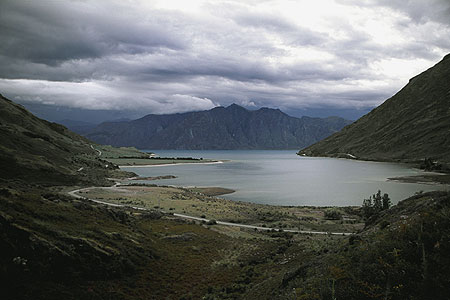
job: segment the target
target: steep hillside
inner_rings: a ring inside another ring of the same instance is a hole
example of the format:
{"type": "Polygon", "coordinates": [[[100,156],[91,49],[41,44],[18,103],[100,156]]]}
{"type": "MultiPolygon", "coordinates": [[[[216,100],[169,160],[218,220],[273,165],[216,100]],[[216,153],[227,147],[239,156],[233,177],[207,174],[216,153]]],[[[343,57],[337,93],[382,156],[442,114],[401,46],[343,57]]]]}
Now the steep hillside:
{"type": "Polygon", "coordinates": [[[226,108],[220,107],[205,111],[166,115],[148,115],[140,119],[128,122],[109,122],[103,123],[86,135],[90,139],[101,144],[107,144],[115,146],[132,146],[143,149],[293,149],[309,145],[322,139],[339,130],[350,122],[341,118],[333,117],[324,119],[307,117],[297,118],[289,116],[277,109],[262,108],[254,112],[234,104],[226,108]]]}
{"type": "MultiPolygon", "coordinates": [[[[259,276],[273,265],[272,260],[275,255],[282,257],[277,250],[287,242],[234,239],[199,225],[174,219],[172,215],[151,209],[139,210],[123,207],[113,207],[95,203],[83,198],[77,199],[66,195],[66,185],[97,185],[110,183],[105,178],[123,174],[99,157],[113,157],[132,154],[133,156],[146,155],[133,149],[94,146],[86,139],[68,131],[65,127],[36,118],[22,107],[1,96],[0,101],[0,266],[0,294],[3,299],[202,299],[205,294],[218,292],[230,294],[238,293],[246,287],[250,280],[259,282],[259,276]],[[236,262],[228,265],[231,256],[236,262]]],[[[204,201],[213,200],[196,192],[190,194],[204,201]]],[[[170,197],[171,201],[184,190],[177,188],[170,197]]]]}
{"type": "MultiPolygon", "coordinates": [[[[3,299],[46,299],[96,300],[111,299],[202,299],[205,294],[226,288],[229,294],[245,277],[257,281],[258,275],[244,271],[257,269],[261,275],[270,266],[271,259],[277,252],[279,242],[250,241],[229,237],[202,226],[175,220],[156,211],[137,211],[130,209],[108,207],[62,195],[54,194],[37,189],[28,189],[24,192],[0,188],[0,281],[0,294],[3,299]],[[216,263],[222,261],[229,262],[229,255],[240,262],[232,265],[216,263]]],[[[230,296],[215,299],[237,299],[230,296]]]]}
{"type": "MultiPolygon", "coordinates": [[[[48,185],[101,183],[100,176],[110,176],[112,171],[88,141],[60,126],[36,118],[21,107],[2,97],[0,109],[1,132],[0,223],[0,295],[6,299],[447,299],[449,294],[450,246],[450,192],[435,192],[416,195],[387,210],[372,215],[366,222],[366,228],[353,236],[300,234],[229,227],[203,221],[182,221],[171,214],[150,208],[146,210],[108,206],[60,193],[65,189],[43,186],[48,185]]],[[[316,211],[320,208],[306,208],[306,215],[283,212],[266,205],[250,208],[263,221],[264,226],[273,222],[286,229],[287,218],[300,226],[330,226],[334,223],[320,212],[313,219],[310,209],[316,211]]],[[[215,207],[225,202],[185,189],[157,187],[175,207],[174,201],[196,201],[205,203],[205,207],[215,207]]],[[[138,201],[136,194],[143,186],[130,186],[129,194],[113,195],[114,201],[126,201],[129,196],[138,201]]],[[[351,211],[354,218],[335,220],[336,224],[356,221],[358,208],[340,208],[348,215],[351,211]]],[[[82,195],[108,201],[102,196],[97,198],[94,191],[105,190],[93,188],[82,195]]],[[[250,217],[246,209],[233,209],[243,219],[250,217]]],[[[113,148],[100,148],[110,156],[113,148]]],[[[226,206],[218,207],[218,211],[225,211],[226,206]]],[[[201,213],[212,214],[208,208],[201,213]]]]}
{"type": "Polygon", "coordinates": [[[62,125],[45,121],[34,116],[24,108],[0,95],[0,182],[21,181],[47,185],[57,185],[62,184],[69,185],[95,183],[100,184],[108,183],[106,178],[118,173],[115,166],[99,158],[97,151],[93,149],[90,141],[70,131],[62,125]]]}
{"type": "Polygon", "coordinates": [[[433,67],[413,78],[409,82],[402,90],[372,111],[344,129],[320,142],[300,151],[299,154],[304,154],[310,156],[340,156],[344,157],[350,154],[360,159],[395,161],[413,161],[431,158],[446,162],[450,162],[450,55],[446,55],[444,59],[433,67]]]}
{"type": "Polygon", "coordinates": [[[281,278],[269,278],[256,288],[249,291],[248,299],[263,299],[267,297],[271,299],[346,299],[350,300],[389,299],[394,300],[412,299],[416,300],[429,299],[447,299],[450,292],[450,217],[450,192],[430,192],[416,195],[400,202],[395,206],[369,219],[364,230],[342,241],[340,245],[327,244],[321,249],[317,249],[314,255],[296,264],[291,264],[281,278]]]}

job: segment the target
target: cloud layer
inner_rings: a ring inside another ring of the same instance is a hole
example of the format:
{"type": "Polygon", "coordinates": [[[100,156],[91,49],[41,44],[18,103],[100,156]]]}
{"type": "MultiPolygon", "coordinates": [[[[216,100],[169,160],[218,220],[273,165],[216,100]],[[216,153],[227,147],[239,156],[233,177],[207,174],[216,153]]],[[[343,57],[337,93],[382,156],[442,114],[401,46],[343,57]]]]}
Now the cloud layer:
{"type": "Polygon", "coordinates": [[[41,1],[3,0],[0,6],[0,92],[21,102],[35,102],[90,109],[133,109],[156,113],[168,113],[206,109],[235,102],[251,107],[270,106],[284,109],[327,108],[366,108],[378,105],[404,85],[409,78],[430,67],[450,51],[450,2],[445,0],[411,1],[391,0],[256,1],[41,1]]]}

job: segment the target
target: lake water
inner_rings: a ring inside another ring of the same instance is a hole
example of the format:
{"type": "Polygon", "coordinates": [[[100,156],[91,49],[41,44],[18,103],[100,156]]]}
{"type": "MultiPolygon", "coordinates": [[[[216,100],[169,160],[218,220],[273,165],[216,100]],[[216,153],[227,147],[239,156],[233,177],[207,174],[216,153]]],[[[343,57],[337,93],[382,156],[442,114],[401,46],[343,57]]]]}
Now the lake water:
{"type": "Polygon", "coordinates": [[[179,178],[154,181],[150,182],[162,185],[193,186],[216,186],[234,189],[236,193],[220,196],[227,199],[265,204],[284,205],[335,206],[361,205],[363,199],[375,193],[379,189],[384,193],[388,193],[393,203],[397,202],[408,197],[421,190],[426,191],[448,189],[449,186],[402,183],[386,180],[390,177],[417,175],[425,173],[401,164],[359,161],[343,159],[300,157],[293,151],[275,150],[210,150],[206,151],[188,150],[158,150],[154,152],[163,157],[185,157],[206,158],[220,160],[229,160],[221,164],[195,164],[162,166],[158,167],[122,168],[136,173],[141,176],[175,175],[179,178]]]}

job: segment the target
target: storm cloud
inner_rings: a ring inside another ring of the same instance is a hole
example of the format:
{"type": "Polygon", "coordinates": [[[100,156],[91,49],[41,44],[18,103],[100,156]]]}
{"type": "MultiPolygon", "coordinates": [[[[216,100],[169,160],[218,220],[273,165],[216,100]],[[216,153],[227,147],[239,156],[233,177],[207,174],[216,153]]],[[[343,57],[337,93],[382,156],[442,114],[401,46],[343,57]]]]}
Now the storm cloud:
{"type": "Polygon", "coordinates": [[[407,83],[408,79],[436,63],[450,50],[450,2],[442,0],[420,1],[348,0],[298,1],[48,1],[3,0],[0,5],[0,92],[17,101],[90,109],[117,110],[142,110],[148,113],[170,113],[204,109],[236,103],[249,107],[269,106],[289,110],[310,108],[363,109],[377,106],[407,83]]]}

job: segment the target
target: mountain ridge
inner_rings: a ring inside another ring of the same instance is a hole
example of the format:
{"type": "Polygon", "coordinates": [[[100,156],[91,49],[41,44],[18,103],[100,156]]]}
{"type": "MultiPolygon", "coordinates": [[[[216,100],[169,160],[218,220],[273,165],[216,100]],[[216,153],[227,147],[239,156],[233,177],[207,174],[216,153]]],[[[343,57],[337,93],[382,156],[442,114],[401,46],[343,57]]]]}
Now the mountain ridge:
{"type": "Polygon", "coordinates": [[[198,150],[215,149],[296,149],[300,146],[309,145],[339,130],[351,122],[338,117],[326,118],[292,117],[278,109],[264,107],[257,110],[248,110],[236,104],[225,107],[216,107],[210,110],[162,115],[149,114],[139,119],[128,122],[103,122],[84,136],[101,144],[108,144],[114,146],[131,146],[143,149],[194,149],[198,150]]]}
{"type": "Polygon", "coordinates": [[[408,84],[397,93],[375,109],[340,131],[317,143],[299,151],[299,155],[316,156],[349,157],[354,156],[359,159],[381,161],[391,161],[414,162],[429,158],[445,162],[450,162],[450,81],[450,54],[444,57],[439,63],[409,80],[408,84]]]}
{"type": "Polygon", "coordinates": [[[36,117],[22,106],[0,95],[0,153],[0,182],[19,181],[41,185],[96,184],[111,184],[106,178],[116,175],[120,176],[116,166],[100,158],[89,140],[70,131],[62,125],[44,120],[36,117]]]}

